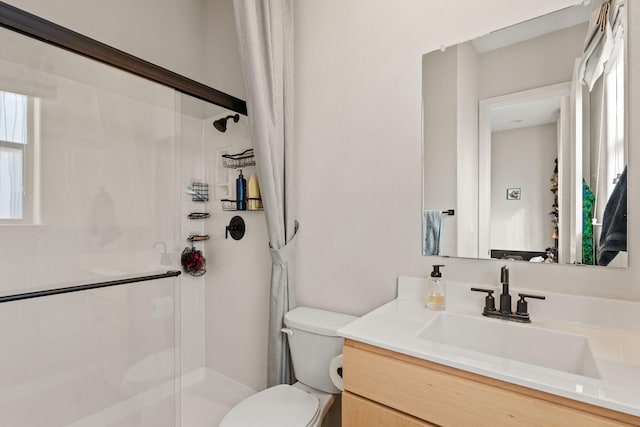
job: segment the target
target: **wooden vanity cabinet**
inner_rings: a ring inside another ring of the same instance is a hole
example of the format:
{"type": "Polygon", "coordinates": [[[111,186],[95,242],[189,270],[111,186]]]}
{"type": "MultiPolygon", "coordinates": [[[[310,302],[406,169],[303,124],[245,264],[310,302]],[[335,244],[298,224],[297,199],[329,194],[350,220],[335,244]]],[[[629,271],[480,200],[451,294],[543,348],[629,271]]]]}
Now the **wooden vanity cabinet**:
{"type": "Polygon", "coordinates": [[[630,426],[640,426],[640,418],[475,374],[350,340],[345,340],[343,359],[344,392],[342,399],[342,427],[365,427],[464,426],[506,427],[511,426],[579,426],[583,427],[630,426]]]}

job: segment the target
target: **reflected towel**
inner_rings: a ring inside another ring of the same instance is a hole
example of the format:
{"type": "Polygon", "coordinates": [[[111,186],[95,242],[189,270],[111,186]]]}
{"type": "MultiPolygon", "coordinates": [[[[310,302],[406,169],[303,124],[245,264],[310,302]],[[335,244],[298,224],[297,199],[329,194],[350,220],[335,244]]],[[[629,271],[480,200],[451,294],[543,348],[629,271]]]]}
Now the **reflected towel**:
{"type": "Polygon", "coordinates": [[[442,212],[434,210],[428,210],[423,212],[422,231],[423,231],[422,246],[422,255],[440,255],[440,240],[441,234],[442,212]]]}
{"type": "Polygon", "coordinates": [[[597,255],[597,260],[599,265],[608,265],[619,252],[627,250],[627,169],[626,166],[618,181],[606,205],[603,217],[602,233],[601,233],[597,255]]]}
{"type": "Polygon", "coordinates": [[[623,19],[622,13],[624,5],[622,1],[612,1],[598,0],[591,3],[593,4],[584,47],[584,53],[580,64],[579,73],[580,79],[588,88],[589,92],[591,92],[595,83],[601,75],[605,72],[608,65],[614,63],[617,52],[615,48],[622,38],[623,30],[621,23],[623,19]]]}

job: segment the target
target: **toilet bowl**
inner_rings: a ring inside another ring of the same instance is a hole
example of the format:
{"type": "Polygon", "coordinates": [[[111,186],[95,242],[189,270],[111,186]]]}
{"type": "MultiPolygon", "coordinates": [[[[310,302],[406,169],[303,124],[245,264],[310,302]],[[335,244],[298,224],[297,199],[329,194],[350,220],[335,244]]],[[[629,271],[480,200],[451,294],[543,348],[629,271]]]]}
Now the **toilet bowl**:
{"type": "Polygon", "coordinates": [[[268,388],[249,397],[238,404],[228,412],[221,422],[219,427],[320,427],[324,418],[334,401],[334,394],[340,393],[340,389],[332,381],[330,373],[331,360],[342,353],[343,339],[336,334],[337,329],[353,321],[357,317],[306,307],[299,307],[286,314],[284,322],[286,327],[283,331],[288,335],[294,370],[298,382],[292,385],[279,385],[268,388]]]}
{"type": "Polygon", "coordinates": [[[228,412],[220,424],[219,427],[250,427],[254,426],[267,427],[320,427],[323,419],[335,399],[332,394],[311,390],[299,382],[292,385],[278,385],[259,392],[242,401],[228,412]]]}

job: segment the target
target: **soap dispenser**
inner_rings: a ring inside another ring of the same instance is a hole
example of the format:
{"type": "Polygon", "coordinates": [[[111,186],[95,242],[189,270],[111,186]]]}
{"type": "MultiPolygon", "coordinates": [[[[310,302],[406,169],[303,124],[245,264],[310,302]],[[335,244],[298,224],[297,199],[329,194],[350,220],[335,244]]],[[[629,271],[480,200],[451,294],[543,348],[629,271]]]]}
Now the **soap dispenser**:
{"type": "Polygon", "coordinates": [[[442,275],[440,271],[440,267],[444,267],[444,265],[433,265],[433,270],[431,273],[427,286],[427,298],[426,305],[428,309],[435,310],[445,310],[446,306],[446,292],[445,285],[441,279],[442,275]]]}

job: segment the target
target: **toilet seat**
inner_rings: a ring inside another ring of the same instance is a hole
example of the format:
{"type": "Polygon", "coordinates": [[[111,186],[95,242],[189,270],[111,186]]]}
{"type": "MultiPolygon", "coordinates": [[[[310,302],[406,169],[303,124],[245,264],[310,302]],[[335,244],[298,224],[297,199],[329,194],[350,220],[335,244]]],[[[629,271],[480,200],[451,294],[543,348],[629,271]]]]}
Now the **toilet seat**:
{"type": "Polygon", "coordinates": [[[288,385],[278,385],[257,393],[244,400],[229,411],[218,427],[307,427],[315,422],[320,411],[320,407],[318,398],[298,388],[288,385]]]}

